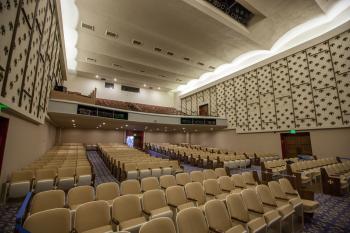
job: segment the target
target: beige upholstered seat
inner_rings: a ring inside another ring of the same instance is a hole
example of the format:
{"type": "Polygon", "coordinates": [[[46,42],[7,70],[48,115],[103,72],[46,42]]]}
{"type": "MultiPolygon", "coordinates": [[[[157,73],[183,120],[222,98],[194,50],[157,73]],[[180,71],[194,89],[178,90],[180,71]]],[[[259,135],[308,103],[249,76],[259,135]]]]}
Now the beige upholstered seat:
{"type": "Polygon", "coordinates": [[[228,176],[227,172],[226,172],[225,168],[215,168],[215,172],[217,176],[217,177],[228,176]]]}
{"type": "Polygon", "coordinates": [[[35,179],[35,192],[37,193],[43,191],[51,190],[54,189],[55,185],[56,173],[56,169],[38,169],[36,170],[35,179]]]}
{"type": "Polygon", "coordinates": [[[176,179],[177,185],[185,186],[186,184],[191,182],[191,179],[189,173],[177,173],[176,175],[176,179]]]}
{"type": "Polygon", "coordinates": [[[165,189],[172,186],[176,186],[177,185],[176,181],[175,176],[171,175],[164,175],[160,177],[160,184],[161,188],[165,189]]]}
{"type": "Polygon", "coordinates": [[[32,233],[71,233],[71,218],[69,210],[64,208],[55,208],[57,209],[52,209],[39,212],[29,216],[25,221],[23,227],[28,231],[32,233]]]}
{"type": "Polygon", "coordinates": [[[241,177],[243,176],[239,174],[235,174],[231,176],[231,179],[235,187],[235,188],[244,189],[248,188],[248,187],[244,181],[243,177],[241,177]]]}
{"type": "Polygon", "coordinates": [[[173,222],[170,218],[164,217],[158,217],[160,218],[153,219],[146,223],[141,226],[139,233],[176,233],[176,230],[173,222]]]}
{"type": "Polygon", "coordinates": [[[201,183],[197,182],[192,182],[185,185],[185,190],[187,198],[188,199],[196,202],[197,206],[203,209],[206,201],[206,197],[205,192],[201,183]]]}
{"type": "Polygon", "coordinates": [[[225,192],[229,192],[227,193],[234,192],[239,192],[242,190],[239,188],[235,189],[233,182],[231,178],[227,176],[222,176],[217,179],[217,180],[222,191],[225,192]]]}
{"type": "Polygon", "coordinates": [[[76,169],[76,185],[78,186],[87,185],[91,185],[92,179],[91,167],[89,166],[77,166],[76,169]]]}
{"type": "Polygon", "coordinates": [[[218,177],[214,170],[210,169],[204,169],[203,172],[204,180],[211,179],[217,179],[218,177]]]}
{"type": "Polygon", "coordinates": [[[230,218],[229,213],[228,213],[225,205],[223,201],[217,200],[211,200],[206,203],[204,207],[204,210],[207,221],[210,228],[211,229],[213,229],[218,232],[240,232],[242,233],[247,231],[242,227],[243,226],[236,224],[234,227],[233,225],[230,218]]]}
{"type": "Polygon", "coordinates": [[[123,230],[133,232],[138,231],[142,224],[146,222],[146,220],[142,213],[142,210],[140,200],[138,196],[132,194],[128,194],[123,196],[118,197],[113,201],[112,212],[113,221],[119,226],[119,230],[123,230]]]}
{"type": "Polygon", "coordinates": [[[257,217],[264,217],[265,221],[267,224],[267,228],[268,232],[281,232],[281,217],[278,212],[277,210],[273,210],[267,211],[264,207],[255,190],[251,189],[246,189],[241,192],[244,202],[248,209],[250,216],[251,214],[254,218],[257,217]]]}
{"type": "Polygon", "coordinates": [[[16,198],[23,197],[31,190],[32,180],[34,175],[32,171],[26,170],[28,171],[17,171],[12,173],[10,178],[8,196],[11,198],[16,198]]]}
{"type": "Polygon", "coordinates": [[[112,231],[110,208],[107,201],[100,200],[99,201],[95,201],[82,204],[76,209],[75,220],[75,230],[79,233],[95,233],[112,231]]]}
{"type": "Polygon", "coordinates": [[[99,184],[96,188],[96,200],[104,200],[108,202],[110,206],[111,204],[112,206],[113,201],[116,197],[120,196],[120,191],[118,183],[114,182],[107,182],[109,183],[105,183],[99,184]]]}
{"type": "Polygon", "coordinates": [[[122,182],[121,183],[120,187],[121,193],[121,195],[132,194],[138,195],[138,197],[142,198],[141,187],[139,181],[135,179],[129,179],[131,180],[126,180],[122,182]]]}
{"type": "Polygon", "coordinates": [[[60,190],[48,190],[50,191],[45,191],[35,194],[32,199],[29,214],[31,215],[45,210],[57,208],[64,208],[65,206],[65,195],[64,191],[60,190]]]}
{"type": "Polygon", "coordinates": [[[166,192],[167,204],[175,209],[176,212],[180,211],[189,207],[193,207],[194,205],[194,203],[186,198],[186,195],[183,187],[181,186],[174,186],[166,188],[166,192]]]}
{"type": "Polygon", "coordinates": [[[178,213],[176,217],[176,221],[177,225],[178,233],[209,233],[209,226],[208,226],[204,215],[201,209],[195,207],[191,207],[183,210],[178,213]]]}
{"type": "MultiPolygon", "coordinates": [[[[289,198],[300,198],[299,194],[298,193],[293,187],[289,180],[285,178],[281,178],[280,180],[279,178],[279,182],[283,191],[287,196],[289,198]]],[[[319,202],[312,200],[301,199],[303,206],[303,211],[306,213],[314,213],[319,207],[319,202]]]]}
{"type": "Polygon", "coordinates": [[[150,219],[152,219],[160,217],[167,217],[171,218],[173,217],[173,213],[169,206],[167,204],[164,192],[165,191],[157,189],[159,190],[154,189],[156,190],[151,190],[147,191],[143,194],[142,203],[143,208],[144,212],[148,215],[150,219]]]}
{"type": "Polygon", "coordinates": [[[228,195],[226,198],[226,204],[232,221],[237,224],[241,224],[243,226],[248,229],[249,233],[265,233],[267,229],[267,226],[263,217],[255,217],[249,214],[247,206],[246,206],[240,193],[235,193],[228,195]]]}
{"type": "Polygon", "coordinates": [[[161,189],[160,184],[157,178],[155,177],[146,177],[141,180],[141,186],[142,192],[143,192],[156,189],[161,189]]]}
{"type": "Polygon", "coordinates": [[[75,171],[76,173],[75,167],[60,167],[62,168],[58,168],[57,184],[57,188],[60,189],[65,190],[69,190],[69,189],[74,187],[75,181],[75,171]]]}
{"type": "Polygon", "coordinates": [[[216,179],[208,179],[203,181],[203,185],[206,195],[208,195],[211,197],[213,197],[220,200],[225,200],[225,199],[228,194],[228,193],[223,192],[220,187],[219,184],[216,179]]]}
{"type": "Polygon", "coordinates": [[[246,185],[249,186],[254,186],[258,185],[258,184],[255,179],[252,172],[243,172],[242,175],[243,180],[246,185]]]}
{"type": "Polygon", "coordinates": [[[71,210],[75,210],[78,206],[84,203],[93,201],[95,197],[94,188],[90,186],[78,186],[80,187],[76,187],[69,190],[67,196],[67,200],[68,206],[71,210]]]}
{"type": "Polygon", "coordinates": [[[190,173],[190,177],[192,182],[198,182],[203,183],[204,177],[203,172],[201,171],[193,171],[191,172],[190,173]]]}

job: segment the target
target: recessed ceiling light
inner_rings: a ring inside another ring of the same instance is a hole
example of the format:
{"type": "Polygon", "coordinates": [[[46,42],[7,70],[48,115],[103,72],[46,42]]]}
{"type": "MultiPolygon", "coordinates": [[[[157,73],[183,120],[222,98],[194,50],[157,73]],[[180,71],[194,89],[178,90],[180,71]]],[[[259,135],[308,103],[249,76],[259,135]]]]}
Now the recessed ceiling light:
{"type": "Polygon", "coordinates": [[[99,75],[94,76],[98,79],[99,77],[99,75]]]}
{"type": "Polygon", "coordinates": [[[158,91],[159,90],[162,88],[158,87],[158,91]]]}
{"type": "Polygon", "coordinates": [[[118,128],[115,129],[118,130],[118,128]]]}
{"type": "Polygon", "coordinates": [[[107,123],[104,122],[101,124],[105,125],[107,123]]]}
{"type": "Polygon", "coordinates": [[[73,120],[72,118],[72,122],[75,122],[74,118],[73,120]]]}
{"type": "Polygon", "coordinates": [[[142,86],[147,87],[147,85],[145,84],[142,86]]]}
{"type": "Polygon", "coordinates": [[[102,127],[102,125],[99,125],[99,127],[102,127]]]}
{"type": "Polygon", "coordinates": [[[117,78],[114,78],[114,82],[118,81],[117,80],[117,78]]]}
{"type": "Polygon", "coordinates": [[[125,126],[126,127],[128,127],[127,123],[125,126]]]}
{"type": "Polygon", "coordinates": [[[119,127],[122,129],[123,127],[124,126],[119,127]]]}

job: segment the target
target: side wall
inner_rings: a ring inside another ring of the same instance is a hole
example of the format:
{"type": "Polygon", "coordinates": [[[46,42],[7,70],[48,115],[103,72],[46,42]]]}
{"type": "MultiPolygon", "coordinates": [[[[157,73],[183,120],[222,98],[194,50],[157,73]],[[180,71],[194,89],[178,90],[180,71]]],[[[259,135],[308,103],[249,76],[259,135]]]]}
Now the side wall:
{"type": "Polygon", "coordinates": [[[187,142],[187,138],[185,133],[176,133],[152,132],[145,132],[145,137],[144,142],[163,143],[168,143],[177,144],[185,142],[187,142]]]}
{"type": "Polygon", "coordinates": [[[105,88],[105,81],[97,80],[70,75],[67,81],[63,82],[70,92],[71,91],[79,92],[84,95],[88,95],[97,87],[97,98],[101,98],[106,99],[122,101],[161,106],[170,107],[174,107],[174,94],[170,92],[166,92],[160,91],[141,88],[139,93],[126,92],[121,90],[121,86],[118,84],[114,84],[114,89],[105,88]]]}
{"type": "MultiPolygon", "coordinates": [[[[206,146],[222,148],[233,151],[240,152],[255,153],[253,152],[268,153],[276,153],[280,155],[282,154],[280,137],[280,133],[266,133],[244,134],[237,134],[235,130],[224,130],[224,131],[196,133],[191,133],[191,144],[198,144],[206,146]]],[[[320,157],[338,156],[350,158],[350,145],[349,141],[350,135],[350,128],[345,128],[343,129],[317,130],[310,130],[310,134],[313,153],[314,154],[320,157]]]]}
{"type": "Polygon", "coordinates": [[[122,143],[124,142],[124,131],[108,130],[104,130],[84,129],[58,129],[57,132],[57,139],[58,143],[72,142],[81,143],[94,144],[99,142],[103,142],[105,143],[109,142],[122,143]]]}
{"type": "Polygon", "coordinates": [[[41,156],[48,150],[55,145],[56,139],[56,127],[49,123],[48,121],[43,124],[37,125],[22,119],[15,116],[4,113],[0,113],[0,116],[4,117],[9,119],[9,124],[4,154],[1,171],[1,181],[2,183],[6,181],[8,175],[13,171],[20,169],[33,161],[37,158],[41,156]]]}

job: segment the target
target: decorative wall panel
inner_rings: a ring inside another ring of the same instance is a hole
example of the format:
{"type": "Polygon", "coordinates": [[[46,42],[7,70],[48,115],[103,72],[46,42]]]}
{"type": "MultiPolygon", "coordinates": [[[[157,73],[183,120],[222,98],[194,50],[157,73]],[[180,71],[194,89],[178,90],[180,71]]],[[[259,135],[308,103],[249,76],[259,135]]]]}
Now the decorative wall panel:
{"type": "Polygon", "coordinates": [[[51,88],[57,83],[62,83],[63,73],[61,69],[61,41],[59,31],[55,28],[59,28],[58,23],[55,1],[35,0],[0,0],[0,50],[0,83],[1,91],[0,102],[5,104],[15,111],[39,123],[43,123],[46,115],[49,96],[51,88]],[[57,82],[51,83],[54,78],[57,82]],[[49,48],[55,46],[55,50],[49,48]]]}
{"type": "MultiPolygon", "coordinates": [[[[238,133],[272,131],[282,131],[294,129],[338,128],[350,126],[350,29],[330,39],[298,52],[223,82],[216,85],[216,96],[218,115],[227,117],[228,123],[228,128],[236,128],[238,133]]],[[[214,91],[209,94],[214,95],[214,91]]]]}
{"type": "Polygon", "coordinates": [[[210,115],[213,116],[218,116],[217,105],[217,93],[216,86],[215,86],[211,88],[210,89],[210,115]]]}
{"type": "Polygon", "coordinates": [[[191,105],[192,114],[190,115],[198,115],[198,108],[196,95],[192,95],[191,98],[191,104],[192,106],[191,105]]]}

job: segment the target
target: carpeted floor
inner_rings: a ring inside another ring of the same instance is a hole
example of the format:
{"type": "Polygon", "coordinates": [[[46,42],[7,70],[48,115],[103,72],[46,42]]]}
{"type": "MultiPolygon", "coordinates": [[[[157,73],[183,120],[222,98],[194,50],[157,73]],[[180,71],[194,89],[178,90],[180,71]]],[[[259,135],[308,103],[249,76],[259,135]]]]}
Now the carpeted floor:
{"type": "MultiPolygon", "coordinates": [[[[350,194],[343,197],[338,197],[321,194],[316,194],[315,199],[320,202],[320,207],[315,214],[311,223],[305,223],[304,233],[350,233],[350,194]]],[[[13,232],[15,221],[15,214],[20,206],[20,201],[8,201],[5,205],[1,204],[0,209],[0,233],[8,233],[13,232]]],[[[92,151],[88,152],[88,156],[92,163],[96,174],[95,184],[97,185],[105,182],[116,181],[105,165],[102,160],[96,152],[92,151]]],[[[199,168],[184,164],[185,171],[189,172],[195,170],[202,170],[199,168]]],[[[232,174],[242,172],[243,170],[236,169],[231,171],[232,174]]],[[[260,171],[260,167],[254,167],[245,170],[256,170],[260,171]]],[[[153,153],[151,155],[159,157],[162,155],[153,153]]]]}

